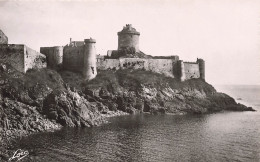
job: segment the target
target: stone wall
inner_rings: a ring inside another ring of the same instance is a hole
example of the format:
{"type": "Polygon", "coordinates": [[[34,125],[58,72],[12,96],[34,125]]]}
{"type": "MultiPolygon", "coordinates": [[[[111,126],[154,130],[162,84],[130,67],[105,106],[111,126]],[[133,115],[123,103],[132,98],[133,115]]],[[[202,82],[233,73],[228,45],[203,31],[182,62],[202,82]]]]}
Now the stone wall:
{"type": "Polygon", "coordinates": [[[139,52],[139,35],[133,34],[129,34],[121,33],[123,34],[119,34],[118,37],[118,50],[120,50],[129,47],[127,48],[131,47],[135,48],[135,51],[138,52],[139,52]]]}
{"type": "Polygon", "coordinates": [[[0,44],[8,44],[8,38],[0,29],[0,44]]]}
{"type": "Polygon", "coordinates": [[[8,44],[1,44],[0,47],[0,61],[3,62],[7,63],[14,67],[17,70],[24,73],[29,69],[36,68],[42,68],[46,67],[46,57],[38,52],[35,51],[30,48],[25,46],[26,45],[8,44]]]}
{"type": "Polygon", "coordinates": [[[46,56],[26,46],[25,45],[24,58],[24,72],[25,72],[30,69],[38,69],[45,68],[47,67],[46,56]]]}
{"type": "Polygon", "coordinates": [[[178,70],[177,66],[177,62],[176,60],[168,59],[151,59],[133,58],[122,58],[118,59],[106,59],[102,60],[99,62],[97,62],[97,68],[100,70],[115,69],[113,70],[124,69],[143,69],[148,71],[152,71],[158,73],[163,74],[170,77],[174,77],[178,70]]]}
{"type": "Polygon", "coordinates": [[[63,68],[67,70],[75,71],[80,72],[83,70],[83,60],[84,46],[76,47],[65,46],[63,50],[63,68]]]}
{"type": "Polygon", "coordinates": [[[120,67],[123,69],[143,69],[148,70],[148,64],[147,59],[135,58],[121,58],[119,59],[120,65],[120,67]]]}
{"type": "Polygon", "coordinates": [[[184,66],[185,78],[186,80],[194,78],[200,78],[199,64],[195,63],[188,62],[184,62],[184,66]]]}
{"type": "Polygon", "coordinates": [[[175,75],[175,71],[174,71],[175,69],[173,68],[174,66],[177,62],[177,61],[170,59],[147,59],[148,63],[148,70],[158,73],[163,74],[169,77],[174,77],[175,75]]]}
{"type": "Polygon", "coordinates": [[[120,69],[120,63],[119,59],[105,59],[103,60],[99,60],[97,63],[97,69],[102,70],[112,70],[112,69],[116,70],[120,69]]]}
{"type": "Polygon", "coordinates": [[[63,60],[63,47],[61,46],[56,46],[54,47],[41,47],[40,49],[40,53],[44,54],[46,56],[47,62],[47,67],[50,68],[56,69],[57,68],[62,66],[63,60]]]}
{"type": "Polygon", "coordinates": [[[24,55],[25,47],[24,45],[10,44],[0,44],[0,61],[6,63],[10,64],[12,66],[17,70],[21,72],[25,72],[24,67],[24,55]]]}

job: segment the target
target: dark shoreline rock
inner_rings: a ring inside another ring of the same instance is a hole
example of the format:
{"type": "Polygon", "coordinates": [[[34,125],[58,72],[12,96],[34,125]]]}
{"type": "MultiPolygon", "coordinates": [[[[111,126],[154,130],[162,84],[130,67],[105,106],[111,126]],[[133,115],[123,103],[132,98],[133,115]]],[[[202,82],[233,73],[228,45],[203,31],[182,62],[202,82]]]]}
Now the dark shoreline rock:
{"type": "MultiPolygon", "coordinates": [[[[231,97],[223,93],[218,93],[211,85],[200,79],[194,79],[182,82],[162,75],[142,70],[135,70],[99,71],[97,77],[89,82],[85,82],[81,75],[76,73],[65,71],[61,71],[57,72],[49,69],[33,70],[23,74],[15,70],[10,66],[5,64],[1,64],[5,67],[0,74],[0,141],[2,145],[0,147],[0,152],[5,152],[6,147],[5,142],[16,137],[27,135],[38,132],[42,132],[59,129],[63,126],[76,127],[92,127],[106,122],[105,118],[111,116],[125,114],[117,112],[124,112],[130,114],[142,113],[159,114],[200,114],[214,112],[223,110],[240,111],[256,111],[252,108],[239,104],[231,97]]],[[[6,153],[0,153],[0,158],[6,153]]]]}

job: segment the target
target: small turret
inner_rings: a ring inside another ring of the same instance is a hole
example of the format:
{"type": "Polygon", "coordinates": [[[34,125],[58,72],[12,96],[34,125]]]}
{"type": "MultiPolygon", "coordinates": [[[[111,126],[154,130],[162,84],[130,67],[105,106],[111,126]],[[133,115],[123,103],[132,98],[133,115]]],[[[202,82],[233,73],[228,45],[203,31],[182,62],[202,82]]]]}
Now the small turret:
{"type": "Polygon", "coordinates": [[[90,39],[86,39],[84,40],[85,44],[84,47],[83,60],[84,58],[83,65],[83,76],[85,79],[86,80],[90,80],[96,77],[97,73],[96,64],[96,51],[95,46],[96,40],[91,38],[90,39]]]}
{"type": "Polygon", "coordinates": [[[197,63],[199,64],[200,78],[204,80],[205,80],[205,61],[202,59],[197,58],[197,63]]]}

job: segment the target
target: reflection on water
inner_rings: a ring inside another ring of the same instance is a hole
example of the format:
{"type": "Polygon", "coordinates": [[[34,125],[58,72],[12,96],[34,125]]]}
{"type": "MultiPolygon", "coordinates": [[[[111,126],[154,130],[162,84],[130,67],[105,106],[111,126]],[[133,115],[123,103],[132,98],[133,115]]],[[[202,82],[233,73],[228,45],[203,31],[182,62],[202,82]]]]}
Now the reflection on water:
{"type": "Polygon", "coordinates": [[[31,154],[25,160],[32,161],[260,161],[260,113],[259,112],[222,112],[213,114],[201,115],[186,115],[182,116],[162,115],[152,116],[154,115],[140,115],[117,117],[111,119],[111,123],[95,128],[67,128],[57,132],[51,133],[45,133],[24,138],[14,146],[17,148],[28,150],[31,154]]]}

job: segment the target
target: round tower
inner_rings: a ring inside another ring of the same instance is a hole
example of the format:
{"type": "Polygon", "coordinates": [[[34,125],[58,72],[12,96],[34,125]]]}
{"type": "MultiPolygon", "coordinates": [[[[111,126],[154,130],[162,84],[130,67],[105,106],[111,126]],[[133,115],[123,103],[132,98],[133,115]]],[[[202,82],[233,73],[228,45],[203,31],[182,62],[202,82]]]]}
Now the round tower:
{"type": "Polygon", "coordinates": [[[179,72],[179,78],[181,81],[185,81],[186,80],[185,69],[184,64],[182,60],[178,60],[179,72]]]}
{"type": "Polygon", "coordinates": [[[83,61],[83,76],[86,80],[90,80],[96,77],[97,73],[96,64],[96,51],[95,46],[96,40],[91,38],[90,39],[86,39],[84,40],[85,44],[84,46],[83,61]]]}
{"type": "Polygon", "coordinates": [[[53,49],[53,54],[51,58],[53,60],[51,61],[52,63],[51,67],[56,68],[62,65],[63,61],[63,47],[61,46],[54,46],[53,49]]]}
{"type": "Polygon", "coordinates": [[[205,61],[202,59],[198,59],[197,57],[197,63],[199,64],[200,78],[204,80],[205,80],[205,61]]]}
{"type": "Polygon", "coordinates": [[[118,50],[130,50],[134,49],[134,52],[139,52],[139,39],[140,33],[136,31],[136,29],[132,27],[132,25],[131,24],[127,24],[123,29],[122,31],[118,32],[118,50]]]}

